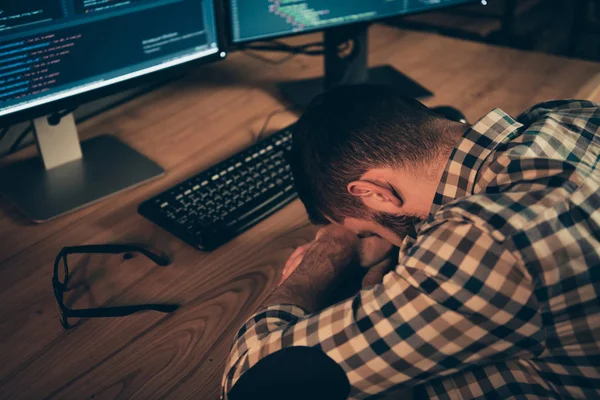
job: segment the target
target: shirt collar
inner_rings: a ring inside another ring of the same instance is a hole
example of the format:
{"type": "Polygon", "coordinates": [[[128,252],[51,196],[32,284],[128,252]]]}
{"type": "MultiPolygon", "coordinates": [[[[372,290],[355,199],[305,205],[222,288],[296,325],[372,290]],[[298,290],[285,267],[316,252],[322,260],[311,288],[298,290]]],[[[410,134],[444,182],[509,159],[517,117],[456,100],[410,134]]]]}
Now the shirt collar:
{"type": "Polygon", "coordinates": [[[464,134],[458,144],[452,152],[441,179],[430,211],[430,215],[434,214],[440,207],[455,200],[475,194],[474,190],[478,172],[485,160],[505,138],[522,126],[511,117],[501,110],[496,108],[472,125],[464,134]]]}
{"type": "MultiPolygon", "coordinates": [[[[472,125],[464,134],[451,154],[437,189],[433,204],[430,210],[431,216],[442,206],[458,199],[475,194],[475,190],[478,172],[488,156],[512,133],[523,126],[501,110],[496,108],[472,125]]],[[[414,225],[414,229],[405,238],[399,252],[399,262],[403,259],[409,249],[413,246],[417,239],[418,233],[425,221],[422,221],[414,225]]]]}

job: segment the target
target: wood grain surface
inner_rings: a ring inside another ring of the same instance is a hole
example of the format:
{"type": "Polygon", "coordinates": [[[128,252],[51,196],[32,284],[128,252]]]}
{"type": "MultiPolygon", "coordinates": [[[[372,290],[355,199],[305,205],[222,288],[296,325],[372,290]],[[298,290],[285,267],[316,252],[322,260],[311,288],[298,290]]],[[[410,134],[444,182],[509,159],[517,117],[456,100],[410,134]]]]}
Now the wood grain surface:
{"type": "MultiPolygon", "coordinates": [[[[88,121],[79,126],[82,139],[106,132],[117,136],[167,169],[166,177],[40,226],[29,222],[12,206],[0,198],[0,399],[216,399],[224,366],[234,333],[276,285],[285,261],[295,248],[311,240],[316,229],[308,223],[303,206],[297,201],[213,253],[198,252],[136,214],[136,206],[146,199],[254,143],[265,118],[275,110],[289,107],[274,88],[278,81],[322,74],[322,58],[299,56],[282,65],[271,65],[243,53],[234,53],[224,62],[201,67],[183,78],[88,121]],[[51,284],[53,259],[64,245],[144,242],[167,253],[174,261],[167,267],[157,267],[140,255],[128,260],[118,256],[81,256],[72,258],[73,288],[67,295],[67,302],[74,307],[84,307],[169,302],[180,302],[183,308],[170,315],[148,312],[122,318],[81,320],[75,328],[64,332],[57,318],[51,284]]],[[[390,63],[436,93],[427,105],[452,105],[462,110],[472,122],[496,106],[513,115],[538,102],[551,99],[597,94],[599,64],[513,50],[375,25],[371,31],[371,65],[390,63]]],[[[278,114],[270,123],[270,131],[294,122],[295,114],[278,114]]],[[[0,162],[4,164],[36,153],[32,147],[0,162]]],[[[291,44],[319,40],[318,35],[291,38],[291,44]]],[[[276,60],[282,55],[262,55],[276,60]]]]}

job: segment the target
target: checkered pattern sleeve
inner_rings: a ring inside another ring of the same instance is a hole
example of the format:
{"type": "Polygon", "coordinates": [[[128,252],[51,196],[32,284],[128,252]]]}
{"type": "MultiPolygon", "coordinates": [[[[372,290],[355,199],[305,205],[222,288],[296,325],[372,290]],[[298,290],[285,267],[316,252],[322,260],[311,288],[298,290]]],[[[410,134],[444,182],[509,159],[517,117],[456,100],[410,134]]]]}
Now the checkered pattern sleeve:
{"type": "Polygon", "coordinates": [[[356,296],[312,316],[293,306],[275,306],[259,312],[239,331],[227,365],[223,382],[224,394],[230,391],[240,377],[262,359],[286,347],[307,346],[320,349],[343,369],[351,386],[350,398],[359,399],[382,393],[391,388],[410,387],[470,367],[515,359],[533,358],[542,352],[544,339],[541,317],[530,277],[518,257],[508,250],[501,237],[464,216],[441,210],[440,219],[429,222],[395,270],[384,277],[383,283],[361,291],[356,296]]]}

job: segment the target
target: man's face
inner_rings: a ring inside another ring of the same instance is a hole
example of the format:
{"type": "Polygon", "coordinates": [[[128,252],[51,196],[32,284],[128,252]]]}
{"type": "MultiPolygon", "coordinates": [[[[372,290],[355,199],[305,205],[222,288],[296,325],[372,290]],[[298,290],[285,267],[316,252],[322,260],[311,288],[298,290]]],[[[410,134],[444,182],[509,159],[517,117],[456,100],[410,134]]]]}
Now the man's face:
{"type": "Polygon", "coordinates": [[[373,213],[370,220],[350,217],[345,218],[342,225],[362,237],[367,237],[376,235],[385,239],[396,246],[400,247],[406,235],[412,231],[415,223],[419,222],[424,217],[402,216],[384,213],[373,213]]]}

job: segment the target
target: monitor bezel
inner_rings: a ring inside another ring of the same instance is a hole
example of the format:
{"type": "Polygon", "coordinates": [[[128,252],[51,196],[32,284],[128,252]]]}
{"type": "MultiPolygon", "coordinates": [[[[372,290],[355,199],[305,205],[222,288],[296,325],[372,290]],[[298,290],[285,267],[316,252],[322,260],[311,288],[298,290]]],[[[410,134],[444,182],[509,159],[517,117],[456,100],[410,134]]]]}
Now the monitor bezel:
{"type": "Polygon", "coordinates": [[[217,0],[213,0],[215,15],[217,52],[213,54],[164,69],[146,74],[120,82],[67,97],[62,99],[39,105],[15,112],[0,116],[0,129],[19,123],[46,116],[64,110],[70,110],[90,102],[126,91],[149,83],[171,79],[179,76],[198,66],[226,59],[227,53],[227,36],[226,31],[229,25],[226,21],[226,11],[223,6],[224,2],[217,0]]]}
{"type": "Polygon", "coordinates": [[[323,28],[318,28],[299,32],[287,33],[280,35],[276,34],[268,37],[257,39],[250,39],[238,41],[234,41],[234,33],[233,16],[231,4],[231,0],[222,0],[223,4],[224,12],[227,23],[227,47],[228,51],[243,50],[245,46],[250,43],[263,42],[267,42],[279,39],[318,33],[341,28],[362,25],[368,25],[395,18],[422,14],[430,12],[462,6],[472,3],[480,3],[482,0],[465,0],[458,4],[443,5],[438,7],[401,14],[382,17],[377,17],[367,20],[344,24],[340,24],[323,28]]]}

